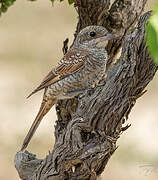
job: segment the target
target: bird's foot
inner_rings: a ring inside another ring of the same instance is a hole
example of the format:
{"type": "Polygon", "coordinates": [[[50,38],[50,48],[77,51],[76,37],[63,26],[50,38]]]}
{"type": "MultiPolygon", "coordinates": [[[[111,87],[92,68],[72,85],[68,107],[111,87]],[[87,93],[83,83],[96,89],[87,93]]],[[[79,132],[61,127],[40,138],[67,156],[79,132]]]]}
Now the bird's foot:
{"type": "Polygon", "coordinates": [[[97,87],[101,87],[105,85],[105,83],[99,83],[99,84],[95,86],[97,87]]]}
{"type": "Polygon", "coordinates": [[[71,98],[76,97],[74,96],[78,96],[87,92],[87,90],[83,89],[84,90],[80,90],[70,91],[64,94],[64,96],[71,98]]]}

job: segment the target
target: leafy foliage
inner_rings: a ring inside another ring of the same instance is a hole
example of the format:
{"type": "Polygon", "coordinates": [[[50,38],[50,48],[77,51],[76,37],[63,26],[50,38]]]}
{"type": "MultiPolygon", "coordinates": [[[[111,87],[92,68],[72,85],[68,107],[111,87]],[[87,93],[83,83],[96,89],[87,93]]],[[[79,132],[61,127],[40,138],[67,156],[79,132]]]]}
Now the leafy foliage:
{"type": "MultiPolygon", "coordinates": [[[[68,3],[71,4],[75,1],[73,0],[68,0],[68,3]]],[[[51,0],[52,4],[53,4],[55,0],[51,0]]],[[[64,1],[65,0],[60,0],[60,2],[64,1]]]]}
{"type": "Polygon", "coordinates": [[[74,1],[75,0],[68,0],[69,4],[72,4],[74,1]]]}
{"type": "MultiPolygon", "coordinates": [[[[13,6],[13,3],[17,0],[0,0],[0,16],[3,12],[4,14],[12,4],[13,6]]],[[[69,4],[72,4],[74,1],[75,0],[67,0],[69,4]]],[[[50,0],[52,3],[53,4],[55,0],[50,0]]],[[[61,2],[65,0],[57,0],[61,2]]],[[[28,0],[31,1],[37,1],[35,0],[28,0]]]]}
{"type": "Polygon", "coordinates": [[[153,11],[153,15],[150,18],[146,26],[147,35],[146,37],[147,45],[149,52],[150,53],[152,57],[156,64],[157,63],[158,65],[158,7],[153,11]]]}
{"type": "Polygon", "coordinates": [[[0,16],[1,14],[1,13],[5,13],[10,6],[14,4],[13,3],[17,0],[0,0],[0,16]]]}

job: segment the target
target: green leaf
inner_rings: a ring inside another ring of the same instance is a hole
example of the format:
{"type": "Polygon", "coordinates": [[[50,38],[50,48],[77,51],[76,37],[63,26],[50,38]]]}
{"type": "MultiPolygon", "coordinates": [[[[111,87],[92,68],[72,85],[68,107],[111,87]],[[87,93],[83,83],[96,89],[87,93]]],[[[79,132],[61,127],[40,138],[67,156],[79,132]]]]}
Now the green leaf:
{"type": "Polygon", "coordinates": [[[52,3],[53,6],[55,0],[50,0],[52,3]]]}
{"type": "Polygon", "coordinates": [[[149,52],[150,53],[152,57],[156,64],[157,63],[158,65],[158,6],[154,11],[152,16],[150,18],[146,26],[147,35],[146,36],[147,45],[149,52]]]}
{"type": "Polygon", "coordinates": [[[73,0],[68,0],[68,3],[71,4],[75,1],[73,0]]]}
{"type": "Polygon", "coordinates": [[[6,12],[8,8],[3,4],[1,7],[1,12],[5,13],[6,12]]]}
{"type": "Polygon", "coordinates": [[[8,7],[12,5],[13,3],[13,1],[7,1],[3,3],[8,7]]]}
{"type": "Polygon", "coordinates": [[[12,4],[13,6],[13,3],[17,0],[0,0],[0,16],[1,14],[1,13],[5,13],[8,9],[8,6],[9,8],[12,4]]]}

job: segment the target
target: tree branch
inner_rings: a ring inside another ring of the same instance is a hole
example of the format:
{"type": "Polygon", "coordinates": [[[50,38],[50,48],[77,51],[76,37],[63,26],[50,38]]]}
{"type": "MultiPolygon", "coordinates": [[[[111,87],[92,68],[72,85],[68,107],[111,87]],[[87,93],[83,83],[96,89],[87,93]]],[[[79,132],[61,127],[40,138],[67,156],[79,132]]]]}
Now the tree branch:
{"type": "Polygon", "coordinates": [[[143,10],[146,0],[131,0],[133,1],[125,0],[116,0],[108,12],[109,1],[101,0],[75,0],[75,6],[79,15],[79,21],[77,27],[76,34],[84,27],[91,24],[102,24],[112,32],[115,32],[120,38],[116,41],[109,44],[110,58],[115,56],[122,43],[122,51],[120,59],[111,66],[107,72],[107,77],[102,81],[103,85],[99,86],[94,89],[89,91],[82,97],[69,100],[62,100],[57,103],[56,107],[58,120],[56,121],[55,132],[56,139],[53,151],[44,160],[39,160],[27,152],[24,153],[18,152],[15,157],[15,165],[21,178],[27,180],[36,180],[40,179],[53,180],[95,180],[103,171],[108,161],[117,148],[116,145],[117,140],[122,132],[128,129],[129,125],[124,127],[124,124],[127,120],[129,114],[137,99],[145,93],[144,89],[154,76],[157,70],[156,66],[152,61],[147,51],[144,40],[145,38],[145,25],[151,13],[149,12],[143,15],[140,19],[137,27],[133,27],[143,10]]]}

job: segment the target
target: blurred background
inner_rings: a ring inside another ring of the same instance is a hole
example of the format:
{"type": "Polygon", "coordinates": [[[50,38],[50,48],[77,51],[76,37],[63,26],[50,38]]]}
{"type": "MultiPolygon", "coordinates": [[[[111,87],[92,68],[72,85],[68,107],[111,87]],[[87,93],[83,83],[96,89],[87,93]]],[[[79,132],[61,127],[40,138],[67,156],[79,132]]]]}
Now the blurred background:
{"type": "MultiPolygon", "coordinates": [[[[77,15],[72,5],[70,7],[67,2],[56,2],[53,7],[49,0],[45,1],[39,0],[35,2],[29,2],[26,0],[17,0],[15,4],[9,8],[7,13],[2,15],[0,19],[0,107],[1,118],[0,135],[0,180],[15,180],[19,179],[18,175],[14,167],[14,154],[18,151],[27,132],[38,110],[42,97],[42,91],[26,100],[27,95],[40,83],[43,78],[62,56],[62,42],[68,37],[72,41],[77,19],[77,15]]],[[[154,79],[146,89],[148,90],[146,94],[138,100],[131,113],[128,122],[133,125],[123,134],[118,142],[119,147],[110,160],[106,169],[102,176],[102,179],[119,180],[158,180],[158,174],[158,100],[158,73],[154,79]]],[[[54,140],[54,135],[52,129],[54,130],[54,125],[56,118],[54,107],[43,120],[28,148],[32,153],[37,154],[39,159],[45,157],[52,148],[54,140]]],[[[157,0],[148,0],[146,11],[153,8],[157,0]]]]}

